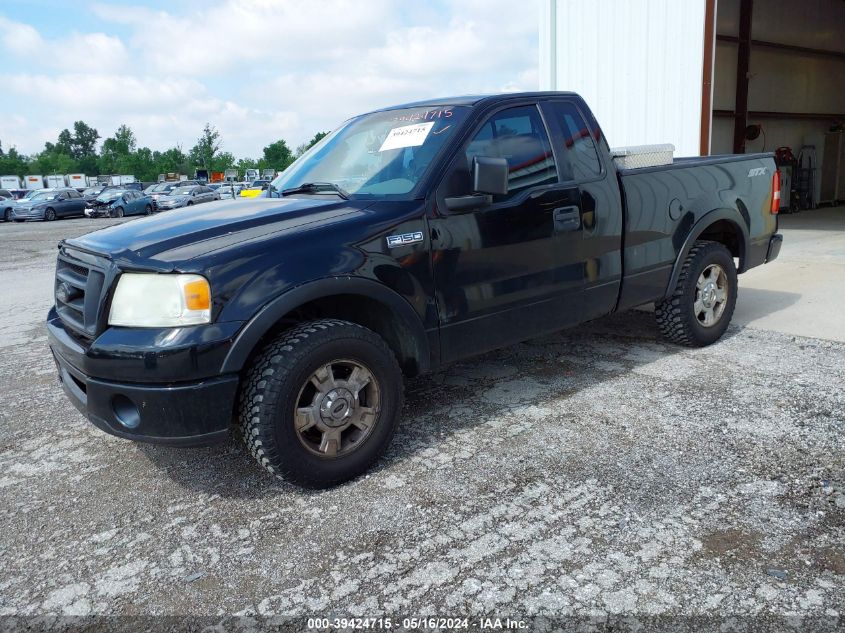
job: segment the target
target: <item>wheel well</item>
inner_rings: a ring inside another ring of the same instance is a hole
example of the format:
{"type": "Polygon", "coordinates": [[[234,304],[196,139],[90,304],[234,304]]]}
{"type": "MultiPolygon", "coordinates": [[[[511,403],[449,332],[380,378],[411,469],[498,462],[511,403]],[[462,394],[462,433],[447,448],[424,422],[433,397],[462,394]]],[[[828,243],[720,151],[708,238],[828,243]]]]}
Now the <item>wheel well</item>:
{"type": "Polygon", "coordinates": [[[381,336],[394,353],[404,374],[408,376],[414,376],[420,373],[424,342],[418,341],[415,334],[402,318],[397,317],[395,311],[382,302],[365,296],[353,294],[341,294],[320,298],[307,302],[284,315],[261,339],[252,354],[264,347],[267,341],[275,337],[281,332],[303,322],[323,318],[333,318],[353,322],[369,329],[381,336]]]}
{"type": "Polygon", "coordinates": [[[732,256],[740,260],[740,270],[742,267],[744,256],[744,246],[740,229],[732,222],[728,220],[720,220],[710,225],[699,235],[698,239],[719,242],[728,248],[732,256]]]}

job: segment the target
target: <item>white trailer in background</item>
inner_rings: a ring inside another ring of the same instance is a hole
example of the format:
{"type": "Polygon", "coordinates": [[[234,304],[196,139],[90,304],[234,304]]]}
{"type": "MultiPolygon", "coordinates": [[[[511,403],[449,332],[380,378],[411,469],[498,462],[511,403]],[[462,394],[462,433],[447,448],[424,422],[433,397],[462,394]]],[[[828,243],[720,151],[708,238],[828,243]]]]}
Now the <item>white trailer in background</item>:
{"type": "Polygon", "coordinates": [[[82,174],[69,174],[65,175],[67,186],[79,189],[85,188],[87,185],[86,175],[82,174]]]}
{"type": "Polygon", "coordinates": [[[268,180],[272,180],[274,179],[276,175],[276,171],[273,169],[264,169],[262,173],[262,178],[268,180]]]}
{"type": "Polygon", "coordinates": [[[98,185],[99,183],[98,178],[95,176],[90,176],[86,177],[88,187],[94,187],[98,185]]]}
{"type": "Polygon", "coordinates": [[[44,179],[42,175],[25,175],[24,178],[24,188],[28,190],[35,190],[44,188],[44,179]]]}
{"type": "Polygon", "coordinates": [[[259,175],[260,173],[258,169],[245,169],[245,181],[250,183],[254,181],[259,179],[259,175]]]}
{"type": "Polygon", "coordinates": [[[119,179],[119,181],[117,184],[123,185],[130,184],[136,182],[136,178],[132,175],[122,175],[115,177],[119,179]]]}
{"type": "Polygon", "coordinates": [[[46,177],[46,186],[49,188],[61,188],[66,186],[66,181],[64,175],[57,174],[53,174],[46,177]]]}
{"type": "Polygon", "coordinates": [[[21,189],[21,182],[20,178],[15,175],[10,175],[6,176],[0,176],[0,189],[13,190],[21,189]]]}

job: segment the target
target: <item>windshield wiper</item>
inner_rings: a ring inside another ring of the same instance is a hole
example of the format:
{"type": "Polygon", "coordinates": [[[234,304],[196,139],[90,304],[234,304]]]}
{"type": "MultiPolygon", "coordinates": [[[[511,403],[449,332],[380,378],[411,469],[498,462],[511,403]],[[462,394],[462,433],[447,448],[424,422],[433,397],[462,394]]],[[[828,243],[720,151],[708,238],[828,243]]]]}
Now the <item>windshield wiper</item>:
{"type": "Polygon", "coordinates": [[[315,192],[325,188],[333,191],[339,196],[344,199],[349,199],[349,193],[339,186],[334,183],[328,182],[310,182],[308,183],[304,183],[296,187],[281,190],[280,195],[283,196],[296,193],[302,193],[315,192]]]}

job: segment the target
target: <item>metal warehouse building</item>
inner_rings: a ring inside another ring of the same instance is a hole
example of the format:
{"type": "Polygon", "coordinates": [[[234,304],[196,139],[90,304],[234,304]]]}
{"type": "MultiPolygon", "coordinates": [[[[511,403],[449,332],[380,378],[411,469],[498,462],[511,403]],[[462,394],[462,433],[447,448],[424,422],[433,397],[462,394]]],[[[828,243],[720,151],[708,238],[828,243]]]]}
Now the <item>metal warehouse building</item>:
{"type": "Polygon", "coordinates": [[[799,165],[798,154],[812,169],[813,203],[845,200],[845,141],[841,127],[845,120],[845,2],[841,0],[541,0],[540,79],[541,89],[578,91],[591,105],[612,146],[672,142],[678,155],[686,155],[772,151],[781,146],[790,147],[799,165]]]}

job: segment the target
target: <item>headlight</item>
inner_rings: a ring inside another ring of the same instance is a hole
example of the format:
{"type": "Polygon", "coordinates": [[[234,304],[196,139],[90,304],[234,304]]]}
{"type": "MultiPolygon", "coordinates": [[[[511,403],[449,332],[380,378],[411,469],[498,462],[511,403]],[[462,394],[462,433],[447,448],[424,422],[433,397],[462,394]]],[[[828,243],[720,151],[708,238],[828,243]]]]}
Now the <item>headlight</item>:
{"type": "Polygon", "coordinates": [[[113,298],[109,318],[109,325],[141,327],[173,327],[209,323],[211,315],[211,297],[209,283],[203,276],[192,274],[167,274],[125,273],[120,276],[113,298]]]}

